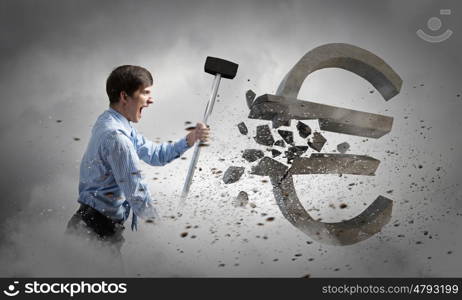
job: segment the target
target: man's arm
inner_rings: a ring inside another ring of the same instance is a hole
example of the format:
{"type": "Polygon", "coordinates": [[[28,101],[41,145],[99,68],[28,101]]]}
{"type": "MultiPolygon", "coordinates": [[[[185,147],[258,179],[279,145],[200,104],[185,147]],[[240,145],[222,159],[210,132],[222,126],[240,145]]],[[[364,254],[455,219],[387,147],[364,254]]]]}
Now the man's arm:
{"type": "Polygon", "coordinates": [[[107,159],[112,169],[112,172],[116,181],[136,215],[144,219],[153,218],[158,218],[158,215],[153,203],[147,184],[144,183],[137,153],[132,143],[129,138],[121,133],[113,133],[108,136],[107,150],[107,159]]]}
{"type": "Polygon", "coordinates": [[[153,166],[162,166],[179,157],[194,144],[197,140],[208,141],[210,129],[202,123],[197,123],[196,128],[185,137],[174,143],[165,143],[157,145],[136,132],[136,148],[140,159],[153,166]]]}
{"type": "Polygon", "coordinates": [[[152,166],[162,166],[181,156],[186,150],[190,148],[185,137],[173,143],[168,143],[156,144],[137,133],[136,136],[136,150],[140,159],[152,166]]]}

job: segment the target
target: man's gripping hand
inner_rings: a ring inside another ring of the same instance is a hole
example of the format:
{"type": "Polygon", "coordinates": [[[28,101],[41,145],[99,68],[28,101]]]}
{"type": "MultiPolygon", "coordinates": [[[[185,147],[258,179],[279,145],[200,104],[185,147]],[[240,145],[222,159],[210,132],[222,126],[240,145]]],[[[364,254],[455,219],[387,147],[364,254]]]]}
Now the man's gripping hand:
{"type": "Polygon", "coordinates": [[[199,122],[198,122],[193,130],[186,136],[187,142],[189,147],[194,146],[195,142],[199,140],[203,142],[207,142],[209,141],[210,131],[209,127],[204,124],[205,123],[199,122]]]}

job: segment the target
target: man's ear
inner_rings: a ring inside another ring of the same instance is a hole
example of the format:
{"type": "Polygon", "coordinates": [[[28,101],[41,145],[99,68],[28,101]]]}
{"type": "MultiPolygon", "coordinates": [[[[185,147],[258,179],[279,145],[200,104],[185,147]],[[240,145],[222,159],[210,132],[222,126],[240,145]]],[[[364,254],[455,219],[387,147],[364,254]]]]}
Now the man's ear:
{"type": "Polygon", "coordinates": [[[125,91],[121,91],[119,95],[119,98],[122,103],[127,103],[128,101],[128,95],[125,91]]]}

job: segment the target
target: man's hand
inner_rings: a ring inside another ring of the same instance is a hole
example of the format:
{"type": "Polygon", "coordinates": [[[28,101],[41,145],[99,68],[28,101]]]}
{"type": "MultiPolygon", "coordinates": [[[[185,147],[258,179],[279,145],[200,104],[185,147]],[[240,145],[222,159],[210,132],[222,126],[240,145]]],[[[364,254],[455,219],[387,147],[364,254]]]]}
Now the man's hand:
{"type": "Polygon", "coordinates": [[[189,147],[194,146],[195,142],[199,140],[203,142],[208,142],[209,140],[210,130],[204,123],[200,122],[198,122],[193,130],[186,136],[187,142],[189,147]]]}

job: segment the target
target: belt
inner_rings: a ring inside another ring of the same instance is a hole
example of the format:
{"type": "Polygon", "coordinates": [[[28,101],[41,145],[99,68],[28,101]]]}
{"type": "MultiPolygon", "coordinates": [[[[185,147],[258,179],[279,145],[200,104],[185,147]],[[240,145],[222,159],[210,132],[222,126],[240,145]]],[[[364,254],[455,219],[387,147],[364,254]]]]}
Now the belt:
{"type": "Polygon", "coordinates": [[[116,229],[124,229],[123,225],[123,220],[115,221],[104,215],[102,213],[90,206],[82,203],[76,214],[86,223],[86,225],[93,229],[98,235],[103,236],[113,235],[116,231],[116,229]]]}

